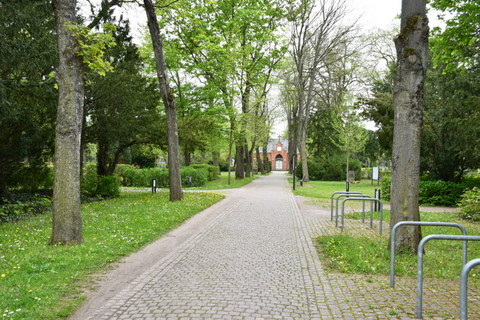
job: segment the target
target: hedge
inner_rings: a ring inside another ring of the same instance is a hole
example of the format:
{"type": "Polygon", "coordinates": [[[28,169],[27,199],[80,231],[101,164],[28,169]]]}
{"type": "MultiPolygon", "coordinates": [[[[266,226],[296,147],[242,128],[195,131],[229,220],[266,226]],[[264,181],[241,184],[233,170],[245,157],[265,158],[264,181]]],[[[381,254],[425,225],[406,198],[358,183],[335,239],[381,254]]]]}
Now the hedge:
{"type": "MultiPolygon", "coordinates": [[[[446,182],[441,180],[439,181],[420,181],[419,188],[419,203],[422,205],[442,206],[451,207],[456,207],[460,202],[462,194],[468,189],[468,185],[463,183],[446,182]]],[[[382,198],[388,201],[390,200],[391,177],[383,177],[381,181],[382,198]]]]}
{"type": "Polygon", "coordinates": [[[217,166],[206,164],[192,164],[190,167],[197,169],[206,169],[207,171],[207,177],[208,181],[213,181],[219,179],[220,175],[220,170],[219,166],[217,166]]]}
{"type": "Polygon", "coordinates": [[[480,221],[480,188],[475,187],[471,190],[466,191],[463,195],[459,206],[461,210],[459,215],[463,218],[472,220],[476,221],[480,221]]]}
{"type": "MultiPolygon", "coordinates": [[[[123,186],[143,187],[147,187],[151,186],[151,180],[156,179],[158,188],[168,188],[169,184],[169,173],[167,168],[151,168],[139,169],[132,166],[122,165],[115,173],[120,177],[120,181],[123,186]]],[[[181,168],[181,177],[183,186],[188,186],[188,176],[190,176],[192,181],[191,187],[200,187],[204,185],[210,177],[211,179],[218,177],[219,171],[218,167],[206,165],[196,165],[199,167],[190,166],[181,168]]]]}

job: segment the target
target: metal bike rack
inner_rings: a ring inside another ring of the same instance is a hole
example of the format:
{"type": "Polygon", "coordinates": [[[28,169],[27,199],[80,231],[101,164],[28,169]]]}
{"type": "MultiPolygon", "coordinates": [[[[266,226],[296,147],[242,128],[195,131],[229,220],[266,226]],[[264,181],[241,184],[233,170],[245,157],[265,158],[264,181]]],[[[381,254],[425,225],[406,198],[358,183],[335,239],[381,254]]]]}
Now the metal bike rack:
{"type": "MultiPolygon", "coordinates": [[[[333,203],[335,195],[339,194],[346,195],[363,195],[363,193],[359,192],[354,192],[336,191],[338,192],[334,192],[331,197],[331,221],[333,221],[333,203]]],[[[338,200],[337,198],[336,206],[337,210],[336,211],[338,215],[338,200]]]]}
{"type": "MultiPolygon", "coordinates": [[[[379,204],[380,219],[379,232],[381,236],[382,234],[383,214],[383,205],[381,201],[381,200],[373,198],[361,197],[355,197],[351,198],[343,199],[342,204],[342,208],[341,215],[342,217],[341,222],[342,222],[341,229],[342,233],[344,229],[344,214],[345,202],[353,200],[357,201],[361,200],[366,201],[370,201],[371,203],[376,202],[380,203],[379,204]]],[[[373,211],[371,211],[370,218],[370,228],[373,228],[373,211]]]]}
{"type": "MultiPolygon", "coordinates": [[[[393,289],[395,285],[395,253],[396,249],[395,248],[396,236],[398,228],[405,225],[430,226],[435,226],[456,227],[462,231],[463,235],[467,235],[466,229],[461,225],[457,223],[437,222],[430,222],[408,221],[401,221],[394,225],[391,232],[390,247],[391,254],[390,255],[390,285],[393,289]]],[[[467,241],[464,241],[463,246],[463,250],[462,265],[465,265],[467,262],[467,241]]]]}
{"type": "MultiPolygon", "coordinates": [[[[338,227],[338,201],[341,199],[339,198],[348,197],[346,198],[350,197],[351,194],[340,194],[336,199],[335,218],[335,227],[338,227]]],[[[354,196],[365,198],[371,198],[371,196],[363,194],[364,193],[360,193],[358,194],[354,194],[354,196]]],[[[363,220],[362,222],[364,222],[365,208],[365,201],[363,201],[362,209],[363,215],[362,214],[363,220]]],[[[371,209],[372,211],[372,208],[371,209]]]]}
{"type": "Polygon", "coordinates": [[[452,235],[429,235],[422,239],[418,247],[418,259],[417,282],[417,300],[416,319],[422,319],[422,307],[423,285],[423,252],[425,244],[430,240],[434,239],[443,240],[471,241],[480,241],[480,236],[456,235],[458,236],[452,235]]]}
{"type": "Polygon", "coordinates": [[[460,290],[460,320],[467,320],[468,316],[468,310],[467,305],[468,303],[467,299],[468,283],[468,275],[471,269],[476,266],[480,265],[480,259],[474,259],[465,264],[461,271],[460,290]]]}

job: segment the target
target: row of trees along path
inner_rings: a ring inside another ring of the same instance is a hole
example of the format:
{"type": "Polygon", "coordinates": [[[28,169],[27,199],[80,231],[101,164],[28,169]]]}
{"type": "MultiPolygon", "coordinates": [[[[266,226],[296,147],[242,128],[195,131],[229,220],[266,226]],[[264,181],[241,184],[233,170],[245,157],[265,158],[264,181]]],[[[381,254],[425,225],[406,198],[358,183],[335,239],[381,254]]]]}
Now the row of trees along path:
{"type": "MultiPolygon", "coordinates": [[[[397,51],[398,71],[394,95],[395,115],[395,127],[393,147],[392,194],[392,224],[402,220],[418,220],[418,192],[420,131],[423,113],[423,85],[427,61],[428,21],[426,14],[426,4],[424,0],[402,0],[401,32],[395,40],[397,51]]],[[[81,50],[68,25],[76,23],[76,0],[53,0],[56,19],[59,55],[58,81],[59,95],[56,129],[54,201],[54,213],[51,243],[73,244],[82,242],[82,226],[80,210],[80,138],[85,85],[84,81],[85,63],[77,53],[81,50]]],[[[175,100],[169,86],[162,42],[154,5],[151,0],[144,0],[143,5],[145,9],[154,49],[159,87],[167,114],[169,166],[170,174],[170,200],[174,201],[183,199],[179,170],[179,152],[175,100]]],[[[398,236],[396,245],[414,250],[420,238],[419,228],[407,228],[398,236]]],[[[313,80],[307,78],[302,81],[306,86],[299,91],[302,106],[307,112],[311,98],[308,89],[313,80]]],[[[120,4],[121,0],[103,1],[99,17],[113,7],[120,4]]],[[[297,135],[303,138],[305,123],[296,118],[297,135]]],[[[308,28],[295,29],[300,38],[308,33],[308,28]]],[[[306,168],[306,154],[300,144],[304,168],[306,168]]],[[[88,28],[93,28],[101,19],[93,19],[88,28]]],[[[302,63],[300,48],[297,53],[298,63],[302,63]]],[[[305,17],[313,13],[305,12],[305,17]]],[[[298,43],[297,49],[303,44],[298,43]]]]}

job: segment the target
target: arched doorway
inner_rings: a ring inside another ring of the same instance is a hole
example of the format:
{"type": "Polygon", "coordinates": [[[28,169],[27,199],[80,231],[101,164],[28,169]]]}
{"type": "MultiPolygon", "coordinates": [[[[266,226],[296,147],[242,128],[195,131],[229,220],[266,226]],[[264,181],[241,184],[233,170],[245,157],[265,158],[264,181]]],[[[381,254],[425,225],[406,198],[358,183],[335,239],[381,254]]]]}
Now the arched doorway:
{"type": "Polygon", "coordinates": [[[275,161],[275,170],[283,170],[283,159],[282,154],[281,156],[280,154],[276,156],[275,161]]]}

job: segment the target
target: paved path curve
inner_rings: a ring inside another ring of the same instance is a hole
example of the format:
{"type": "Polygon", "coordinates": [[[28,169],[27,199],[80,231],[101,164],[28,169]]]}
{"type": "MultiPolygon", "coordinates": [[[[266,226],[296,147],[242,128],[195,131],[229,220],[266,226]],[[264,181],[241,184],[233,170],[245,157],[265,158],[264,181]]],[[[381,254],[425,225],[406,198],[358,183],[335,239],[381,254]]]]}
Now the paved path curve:
{"type": "Polygon", "coordinates": [[[289,189],[284,174],[274,174],[267,177],[262,177],[228,197],[223,205],[225,209],[212,223],[186,242],[128,286],[90,317],[90,319],[249,319],[335,319],[324,300],[331,289],[328,282],[322,283],[323,272],[295,201],[289,189]]]}
{"type": "MultiPolygon", "coordinates": [[[[330,211],[312,207],[299,200],[301,213],[283,173],[274,173],[261,177],[244,187],[229,191],[227,198],[190,219],[180,227],[130,257],[115,270],[109,273],[110,277],[70,319],[259,319],[414,319],[415,284],[414,279],[398,278],[396,291],[389,288],[387,279],[383,276],[335,274],[326,274],[318,258],[312,239],[317,236],[339,233],[329,219],[330,211]]],[[[456,284],[451,281],[433,282],[429,285],[436,290],[427,290],[425,304],[427,310],[425,319],[453,319],[457,313],[458,305],[455,290],[456,284]]],[[[358,221],[348,221],[345,232],[375,237],[377,232],[358,221]]],[[[480,303],[472,302],[471,314],[480,315],[480,303]]],[[[480,293],[476,288],[472,296],[480,293]]]]}

